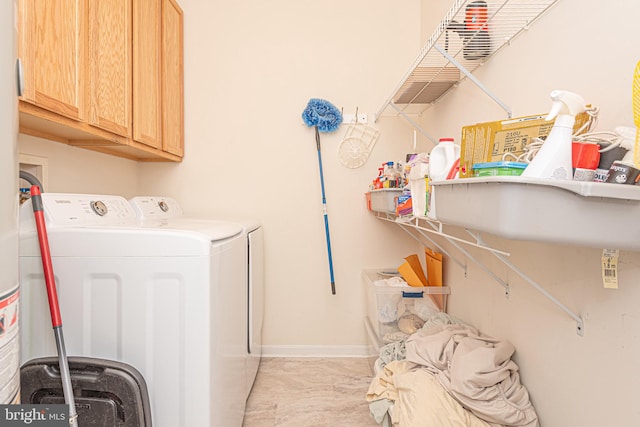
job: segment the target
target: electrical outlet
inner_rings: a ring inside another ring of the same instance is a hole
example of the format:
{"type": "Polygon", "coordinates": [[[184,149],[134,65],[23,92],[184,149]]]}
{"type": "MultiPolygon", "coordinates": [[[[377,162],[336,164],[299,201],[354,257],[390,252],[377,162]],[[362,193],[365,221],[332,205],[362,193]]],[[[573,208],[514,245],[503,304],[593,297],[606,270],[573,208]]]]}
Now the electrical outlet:
{"type": "MultiPolygon", "coordinates": [[[[343,114],[343,124],[347,124],[356,123],[356,115],[354,114],[343,114]]],[[[358,113],[357,116],[357,123],[360,124],[367,124],[368,122],[368,114],[366,113],[358,113]]]]}

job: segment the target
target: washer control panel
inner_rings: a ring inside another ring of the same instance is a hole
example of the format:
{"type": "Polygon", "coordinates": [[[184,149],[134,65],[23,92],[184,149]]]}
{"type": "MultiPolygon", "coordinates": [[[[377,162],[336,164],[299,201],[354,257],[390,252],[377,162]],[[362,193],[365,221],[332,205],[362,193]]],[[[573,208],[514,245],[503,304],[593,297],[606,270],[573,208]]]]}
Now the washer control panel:
{"type": "MultiPolygon", "coordinates": [[[[49,226],[81,225],[105,225],[134,226],[136,222],[136,213],[124,197],[111,195],[73,194],[52,193],[42,193],[42,200],[45,217],[49,226]]],[[[26,219],[33,216],[31,201],[25,203],[20,207],[26,211],[21,213],[21,218],[26,219]]]]}

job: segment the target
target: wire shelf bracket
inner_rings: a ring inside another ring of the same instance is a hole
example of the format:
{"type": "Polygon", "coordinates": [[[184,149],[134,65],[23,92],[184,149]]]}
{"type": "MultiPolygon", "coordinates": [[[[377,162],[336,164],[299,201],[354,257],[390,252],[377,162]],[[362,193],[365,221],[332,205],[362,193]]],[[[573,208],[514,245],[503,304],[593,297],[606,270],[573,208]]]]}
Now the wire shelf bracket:
{"type": "Polygon", "coordinates": [[[494,273],[480,261],[459,244],[468,245],[504,256],[511,256],[508,252],[486,246],[486,244],[467,240],[448,234],[444,232],[444,224],[440,222],[424,218],[411,217],[404,218],[395,216],[388,214],[376,213],[377,218],[400,225],[401,229],[409,234],[417,241],[422,244],[425,244],[409,230],[414,228],[420,235],[431,243],[463,269],[466,278],[467,272],[467,268],[466,264],[454,257],[444,248],[427,235],[432,234],[442,237],[463,254],[468,259],[472,261],[477,265],[505,289],[505,296],[508,298],[510,294],[509,284],[494,273]],[[429,228],[422,226],[422,222],[427,224],[429,228]]]}
{"type": "MultiPolygon", "coordinates": [[[[582,317],[572,311],[546,290],[531,278],[525,274],[510,261],[500,254],[496,252],[491,252],[494,256],[539,292],[573,319],[576,323],[576,333],[580,336],[584,336],[584,321],[582,317]]],[[[467,230],[465,231],[475,238],[478,244],[482,244],[484,243],[480,234],[467,230]]]]}
{"type": "Polygon", "coordinates": [[[434,48],[439,52],[451,63],[455,66],[468,78],[479,88],[488,96],[500,106],[508,114],[508,118],[512,118],[512,111],[510,107],[503,102],[495,95],[482,83],[470,72],[463,66],[452,56],[448,52],[444,50],[438,45],[434,45],[434,48]]]}

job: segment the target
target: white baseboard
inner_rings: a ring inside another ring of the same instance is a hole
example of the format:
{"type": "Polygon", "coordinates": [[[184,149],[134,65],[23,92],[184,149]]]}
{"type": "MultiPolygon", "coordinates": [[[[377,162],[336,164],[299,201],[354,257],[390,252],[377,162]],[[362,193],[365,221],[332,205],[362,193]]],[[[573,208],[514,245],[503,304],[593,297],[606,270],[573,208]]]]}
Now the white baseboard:
{"type": "Polygon", "coordinates": [[[328,346],[315,346],[293,345],[262,345],[262,356],[265,357],[369,357],[373,354],[371,346],[365,345],[328,346]]]}

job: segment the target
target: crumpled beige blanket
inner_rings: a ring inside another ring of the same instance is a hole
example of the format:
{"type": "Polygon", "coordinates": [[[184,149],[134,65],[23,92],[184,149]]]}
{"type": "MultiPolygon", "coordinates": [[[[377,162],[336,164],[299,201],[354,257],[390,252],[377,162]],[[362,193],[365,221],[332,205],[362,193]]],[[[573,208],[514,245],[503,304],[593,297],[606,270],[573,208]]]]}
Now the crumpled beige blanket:
{"type": "Polygon", "coordinates": [[[468,325],[458,324],[456,325],[435,325],[429,329],[424,328],[412,335],[406,342],[406,353],[407,361],[424,367],[433,373],[440,384],[460,403],[480,418],[490,423],[507,426],[522,426],[533,427],[538,425],[537,415],[530,401],[528,391],[520,382],[517,364],[510,359],[515,350],[511,343],[483,335],[476,329],[468,325]]]}
{"type": "Polygon", "coordinates": [[[394,426],[409,427],[422,427],[426,426],[441,427],[490,427],[491,425],[483,421],[462,407],[438,382],[432,373],[412,363],[404,361],[393,361],[384,366],[383,370],[376,375],[370,385],[367,395],[367,402],[376,402],[382,399],[388,399],[394,402],[390,409],[391,421],[394,426]]]}

